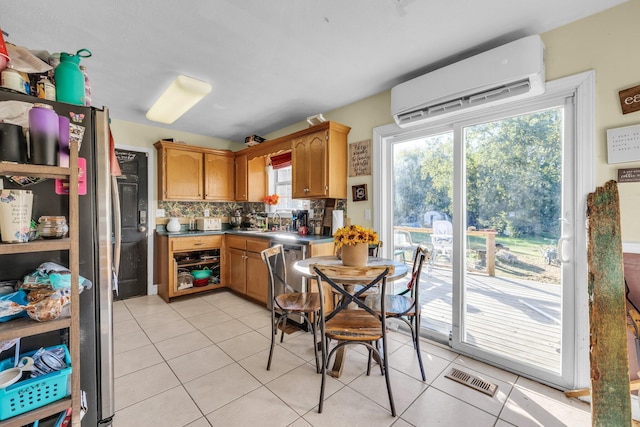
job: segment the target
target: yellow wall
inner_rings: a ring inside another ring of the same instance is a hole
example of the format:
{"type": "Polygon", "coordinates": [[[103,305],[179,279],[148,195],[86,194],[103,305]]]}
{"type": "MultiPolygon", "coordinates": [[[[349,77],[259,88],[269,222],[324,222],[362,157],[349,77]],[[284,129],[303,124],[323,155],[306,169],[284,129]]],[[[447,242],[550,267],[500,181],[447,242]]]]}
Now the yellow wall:
{"type": "MultiPolygon", "coordinates": [[[[618,168],[640,167],[640,162],[607,165],[606,134],[607,129],[640,123],[640,111],[622,116],[618,95],[620,90],[640,84],[640,59],[638,44],[638,29],[640,14],[640,0],[632,1],[541,35],[546,47],[546,77],[548,81],[593,69],[596,73],[596,182],[598,186],[611,179],[616,179],[618,168]]],[[[352,128],[348,138],[350,143],[371,138],[374,127],[392,123],[390,111],[390,92],[388,91],[323,114],[325,118],[345,124],[352,128]]],[[[640,242],[640,223],[637,219],[640,209],[640,183],[628,183],[619,185],[623,242],[640,242]]],[[[353,223],[371,226],[373,222],[364,220],[364,209],[372,209],[372,180],[370,176],[349,178],[347,211],[353,223]],[[367,183],[369,191],[369,202],[351,202],[351,185],[367,183]]],[[[269,138],[289,133],[307,126],[306,121],[273,133],[269,138]]]]}
{"type": "Polygon", "coordinates": [[[183,141],[189,145],[200,146],[219,149],[229,149],[235,151],[244,148],[244,144],[241,144],[221,139],[157,127],[144,125],[125,121],[112,119],[111,128],[116,145],[126,145],[153,148],[153,144],[157,141],[164,138],[173,138],[176,140],[183,141]]]}
{"type": "MultiPolygon", "coordinates": [[[[546,47],[547,64],[546,69],[547,81],[591,69],[596,71],[596,131],[595,146],[596,184],[601,185],[612,179],[617,179],[617,169],[621,168],[640,167],[640,162],[626,163],[608,165],[607,157],[606,130],[640,123],[640,111],[623,115],[620,107],[618,91],[640,84],[640,57],[638,47],[638,20],[640,16],[640,0],[631,0],[630,2],[541,35],[546,47]]],[[[621,208],[622,240],[626,242],[640,242],[640,223],[637,219],[640,208],[640,183],[624,183],[619,185],[621,208]]]]}
{"type": "MultiPolygon", "coordinates": [[[[157,170],[155,158],[155,149],[152,145],[157,141],[164,138],[173,138],[177,141],[183,141],[189,145],[220,149],[227,149],[235,151],[245,148],[244,144],[241,144],[217,138],[172,130],[154,126],[150,126],[119,120],[112,119],[111,124],[111,129],[116,147],[123,146],[131,146],[145,148],[151,151],[152,155],[149,166],[151,173],[157,177],[157,170]]],[[[151,197],[151,201],[150,212],[155,213],[157,206],[158,195],[157,194],[157,185],[152,185],[149,189],[151,197]]]]}

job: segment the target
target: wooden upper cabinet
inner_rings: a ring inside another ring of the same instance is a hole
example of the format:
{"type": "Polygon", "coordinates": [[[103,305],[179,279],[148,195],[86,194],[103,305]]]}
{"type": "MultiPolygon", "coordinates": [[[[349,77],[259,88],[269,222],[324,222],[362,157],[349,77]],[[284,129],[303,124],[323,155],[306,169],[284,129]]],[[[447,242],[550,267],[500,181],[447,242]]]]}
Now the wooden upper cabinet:
{"type": "Polygon", "coordinates": [[[158,200],[199,201],[207,200],[222,201],[234,201],[234,195],[234,155],[231,151],[210,149],[164,141],[159,141],[154,144],[158,152],[158,200]]]}
{"type": "Polygon", "coordinates": [[[248,160],[247,155],[240,155],[235,157],[235,201],[248,201],[248,160]]]}
{"type": "Polygon", "coordinates": [[[350,128],[333,122],[327,122],[308,129],[315,129],[315,132],[297,132],[292,139],[292,197],[305,199],[320,198],[347,198],[347,136],[350,128]]]}
{"type": "Polygon", "coordinates": [[[326,141],[328,137],[328,132],[325,130],[294,139],[292,143],[292,194],[293,198],[302,198],[327,197],[328,190],[327,181],[327,168],[326,141]]]}
{"type": "Polygon", "coordinates": [[[167,148],[163,151],[160,161],[162,162],[161,170],[162,180],[159,181],[162,188],[162,200],[202,200],[204,192],[203,169],[204,160],[203,153],[190,151],[181,149],[167,148]]]}
{"type": "Polygon", "coordinates": [[[235,156],[235,201],[261,202],[266,194],[266,181],[265,159],[261,157],[251,159],[245,154],[241,154],[235,156]]]}
{"type": "Polygon", "coordinates": [[[215,201],[234,201],[234,157],[232,153],[205,153],[204,164],[204,199],[215,201]]]}

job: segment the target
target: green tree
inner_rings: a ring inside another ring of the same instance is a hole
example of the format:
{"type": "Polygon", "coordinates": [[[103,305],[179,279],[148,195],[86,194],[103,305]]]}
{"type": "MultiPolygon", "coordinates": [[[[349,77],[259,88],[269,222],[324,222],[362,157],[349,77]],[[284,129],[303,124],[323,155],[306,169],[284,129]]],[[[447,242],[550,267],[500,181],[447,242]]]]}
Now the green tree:
{"type": "Polygon", "coordinates": [[[515,237],[542,233],[556,234],[559,228],[561,173],[561,109],[551,109],[535,113],[476,125],[465,129],[467,176],[467,193],[469,216],[476,222],[468,225],[496,228],[500,232],[505,232],[515,237]]]}

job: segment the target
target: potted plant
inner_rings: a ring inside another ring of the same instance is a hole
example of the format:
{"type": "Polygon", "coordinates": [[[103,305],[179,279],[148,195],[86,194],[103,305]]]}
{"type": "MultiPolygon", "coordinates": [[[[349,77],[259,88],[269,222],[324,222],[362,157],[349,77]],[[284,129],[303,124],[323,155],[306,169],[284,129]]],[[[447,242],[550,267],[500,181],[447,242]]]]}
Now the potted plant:
{"type": "Polygon", "coordinates": [[[343,265],[356,266],[362,266],[367,264],[368,254],[368,249],[370,244],[378,244],[378,234],[370,228],[366,228],[358,225],[350,225],[338,229],[334,235],[334,240],[337,250],[341,250],[342,261],[343,265]]]}

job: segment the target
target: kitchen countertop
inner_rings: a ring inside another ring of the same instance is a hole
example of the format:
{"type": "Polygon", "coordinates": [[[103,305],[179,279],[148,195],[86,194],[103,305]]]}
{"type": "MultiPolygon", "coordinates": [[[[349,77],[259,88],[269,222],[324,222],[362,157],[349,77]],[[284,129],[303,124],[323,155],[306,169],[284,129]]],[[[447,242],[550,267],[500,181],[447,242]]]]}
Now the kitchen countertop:
{"type": "Polygon", "coordinates": [[[166,230],[156,229],[158,235],[169,237],[183,237],[198,236],[221,235],[228,234],[249,237],[255,237],[273,240],[284,243],[313,244],[333,242],[333,236],[309,235],[304,236],[300,235],[296,232],[276,231],[233,230],[235,229],[208,231],[196,231],[182,230],[178,232],[167,232],[166,230]]]}

